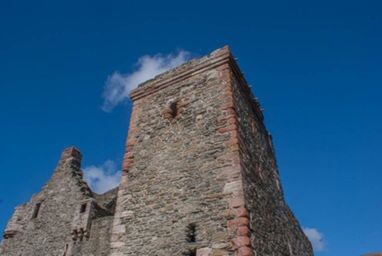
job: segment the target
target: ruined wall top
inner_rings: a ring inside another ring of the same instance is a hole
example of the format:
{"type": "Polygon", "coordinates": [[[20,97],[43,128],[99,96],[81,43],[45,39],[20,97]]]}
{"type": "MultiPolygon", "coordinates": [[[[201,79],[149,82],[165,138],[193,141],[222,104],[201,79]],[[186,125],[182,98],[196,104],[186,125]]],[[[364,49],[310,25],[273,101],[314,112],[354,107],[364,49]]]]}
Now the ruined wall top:
{"type": "Polygon", "coordinates": [[[95,251],[103,251],[106,256],[109,249],[108,239],[109,231],[112,224],[118,188],[113,189],[101,195],[93,193],[83,177],[83,173],[80,167],[82,155],[78,148],[71,146],[63,150],[57,166],[51,178],[39,192],[33,195],[29,201],[17,207],[6,228],[0,246],[0,254],[9,256],[20,255],[36,256],[43,255],[94,255],[95,251]]]}
{"type": "Polygon", "coordinates": [[[61,159],[59,160],[64,160],[64,161],[70,158],[74,158],[76,160],[80,162],[82,159],[82,155],[79,149],[73,146],[71,146],[69,147],[64,149],[61,155],[61,159]]]}

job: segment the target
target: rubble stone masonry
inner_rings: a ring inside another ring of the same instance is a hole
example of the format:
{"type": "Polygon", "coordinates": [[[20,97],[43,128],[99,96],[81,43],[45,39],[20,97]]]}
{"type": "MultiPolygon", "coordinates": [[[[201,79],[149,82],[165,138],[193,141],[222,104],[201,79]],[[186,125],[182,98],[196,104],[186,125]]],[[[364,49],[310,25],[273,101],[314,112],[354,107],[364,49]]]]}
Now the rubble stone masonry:
{"type": "Polygon", "coordinates": [[[123,169],[124,173],[120,187],[112,237],[112,255],[199,255],[236,255],[240,256],[259,255],[312,255],[311,246],[283,199],[282,193],[270,137],[264,126],[262,114],[258,103],[254,99],[228,48],[224,47],[203,58],[190,62],[163,74],[142,85],[131,93],[133,109],[123,169]],[[189,241],[190,224],[194,230],[195,240],[189,241]]]}
{"type": "MultiPolygon", "coordinates": [[[[97,205],[96,196],[82,179],[82,172],[80,168],[81,160],[81,154],[78,149],[71,147],[63,152],[56,169],[51,179],[40,192],[34,195],[30,201],[16,208],[15,212],[8,224],[0,248],[0,255],[13,256],[37,256],[104,255],[109,255],[109,245],[110,229],[112,221],[113,209],[103,205],[97,205]],[[80,208],[85,209],[82,213],[80,208]]],[[[103,196],[109,197],[103,201],[112,201],[116,194],[115,190],[103,196]]]]}
{"type": "Polygon", "coordinates": [[[258,102],[253,96],[228,47],[223,47],[204,57],[191,61],[158,76],[142,84],[130,94],[133,105],[125,154],[122,167],[123,172],[119,187],[103,195],[94,194],[82,179],[80,167],[81,155],[77,149],[71,147],[65,151],[51,180],[30,202],[17,208],[6,229],[0,250],[1,255],[59,255],[170,256],[313,256],[311,245],[284,200],[271,138],[264,125],[262,113],[258,102]]]}

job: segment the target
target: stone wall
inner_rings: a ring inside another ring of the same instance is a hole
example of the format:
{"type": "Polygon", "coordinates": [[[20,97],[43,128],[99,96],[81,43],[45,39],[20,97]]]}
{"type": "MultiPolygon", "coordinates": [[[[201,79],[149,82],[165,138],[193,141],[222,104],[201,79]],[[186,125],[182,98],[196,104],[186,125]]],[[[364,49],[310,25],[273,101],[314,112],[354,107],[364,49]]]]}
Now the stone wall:
{"type": "Polygon", "coordinates": [[[284,202],[270,137],[262,123],[262,114],[227,47],[225,47],[205,57],[188,63],[163,74],[144,84],[131,93],[133,108],[123,167],[124,171],[120,187],[112,236],[112,255],[197,255],[201,256],[216,255],[235,255],[239,256],[262,255],[312,255],[312,248],[289,209],[284,202]],[[190,240],[190,228],[195,238],[190,240]]]}
{"type": "MultiPolygon", "coordinates": [[[[227,229],[227,221],[229,217],[227,196],[223,193],[225,186],[230,179],[239,179],[228,172],[234,161],[229,145],[230,135],[218,132],[221,127],[219,122],[226,114],[224,110],[225,103],[221,99],[224,93],[225,82],[222,77],[224,70],[217,68],[207,70],[197,71],[188,77],[184,77],[176,83],[156,91],[153,84],[144,85],[136,92],[141,94],[152,93],[142,96],[133,96],[134,104],[127,145],[128,149],[125,159],[124,172],[120,186],[112,239],[112,255],[155,255],[159,256],[178,255],[195,255],[197,248],[200,252],[212,249],[216,255],[234,255],[227,229]]],[[[195,63],[187,64],[187,69],[194,67],[195,63]]],[[[170,78],[174,78],[172,74],[168,74],[170,78]]],[[[179,70],[185,69],[182,65],[179,70]]]]}
{"type": "Polygon", "coordinates": [[[107,216],[99,218],[92,221],[91,230],[89,238],[82,241],[78,243],[72,245],[73,247],[71,250],[71,255],[76,256],[76,255],[91,256],[105,256],[110,255],[110,232],[114,216],[107,216]]]}
{"type": "MultiPolygon", "coordinates": [[[[82,178],[82,172],[80,168],[81,158],[80,152],[74,148],[67,148],[63,153],[56,169],[50,181],[42,188],[41,192],[34,195],[30,201],[16,208],[15,212],[8,224],[4,234],[4,238],[1,244],[0,251],[0,255],[13,256],[28,256],[57,255],[61,256],[78,255],[108,255],[107,251],[109,248],[109,227],[111,227],[113,215],[113,209],[99,207],[92,192],[82,178]],[[82,242],[89,245],[91,249],[82,254],[81,251],[73,253],[73,248],[78,248],[82,246],[82,242]],[[94,221],[96,218],[110,215],[105,221],[94,221]],[[106,251],[106,253],[100,254],[94,249],[100,249],[100,252],[106,251]],[[86,204],[83,213],[81,209],[84,204],[86,204]],[[92,250],[93,254],[88,253],[92,250]],[[103,242],[100,242],[101,237],[103,242]]],[[[105,195],[100,198],[107,198],[105,195]]]]}
{"type": "Polygon", "coordinates": [[[250,91],[240,73],[236,70],[233,74],[233,90],[235,102],[235,107],[239,122],[238,123],[240,151],[242,171],[244,180],[244,190],[246,206],[249,211],[250,215],[251,243],[256,255],[291,255],[306,256],[313,255],[311,245],[301,229],[297,221],[284,200],[271,136],[267,131],[263,123],[261,111],[258,103],[251,95],[250,91]]]}
{"type": "Polygon", "coordinates": [[[0,249],[0,254],[10,256],[73,255],[94,256],[105,255],[120,256],[279,256],[313,256],[311,246],[284,200],[271,138],[264,125],[262,113],[228,48],[224,47],[204,57],[194,60],[162,74],[140,86],[131,93],[133,106],[120,186],[102,195],[94,194],[83,180],[80,167],[81,155],[77,149],[69,148],[64,151],[53,176],[46,186],[27,203],[17,207],[7,226],[0,249]]]}

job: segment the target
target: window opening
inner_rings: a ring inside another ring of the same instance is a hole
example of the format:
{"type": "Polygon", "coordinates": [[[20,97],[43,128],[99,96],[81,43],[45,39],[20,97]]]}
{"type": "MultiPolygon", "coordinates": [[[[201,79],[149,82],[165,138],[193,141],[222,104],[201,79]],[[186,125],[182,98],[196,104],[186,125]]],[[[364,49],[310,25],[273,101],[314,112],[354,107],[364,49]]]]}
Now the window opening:
{"type": "Polygon", "coordinates": [[[187,242],[196,242],[196,225],[193,223],[192,223],[188,225],[186,231],[186,238],[187,242]]]}
{"type": "Polygon", "coordinates": [[[86,211],[87,205],[85,202],[84,204],[82,204],[80,209],[80,213],[84,213],[86,211]]]}
{"type": "Polygon", "coordinates": [[[37,203],[35,206],[34,211],[32,217],[32,219],[34,219],[38,217],[41,205],[41,203],[37,203]]]}
{"type": "Polygon", "coordinates": [[[171,117],[174,118],[177,116],[178,109],[178,105],[177,101],[173,101],[175,102],[171,102],[169,107],[171,111],[171,117]]]}

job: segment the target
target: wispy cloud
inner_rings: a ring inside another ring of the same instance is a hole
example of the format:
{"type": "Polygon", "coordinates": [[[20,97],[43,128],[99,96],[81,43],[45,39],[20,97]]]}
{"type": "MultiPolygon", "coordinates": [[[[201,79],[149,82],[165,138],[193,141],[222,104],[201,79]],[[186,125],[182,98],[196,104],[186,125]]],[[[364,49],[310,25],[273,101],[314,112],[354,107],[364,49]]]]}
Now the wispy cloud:
{"type": "Polygon", "coordinates": [[[104,111],[109,112],[116,106],[127,99],[130,91],[135,88],[141,83],[150,79],[157,75],[177,66],[185,62],[190,59],[190,53],[186,51],[180,51],[178,52],[167,55],[157,54],[153,56],[146,55],[139,58],[136,64],[137,68],[133,72],[124,74],[117,71],[108,77],[103,94],[104,102],[102,108],[104,111]]]}
{"type": "Polygon", "coordinates": [[[319,252],[325,250],[324,235],[321,233],[315,228],[304,227],[303,230],[306,236],[307,236],[311,243],[315,252],[319,252]]]}
{"type": "Polygon", "coordinates": [[[83,169],[84,173],[84,179],[89,185],[92,190],[97,193],[103,193],[119,185],[121,171],[117,171],[115,163],[109,160],[100,166],[96,166],[92,165],[87,167],[83,169]]]}

